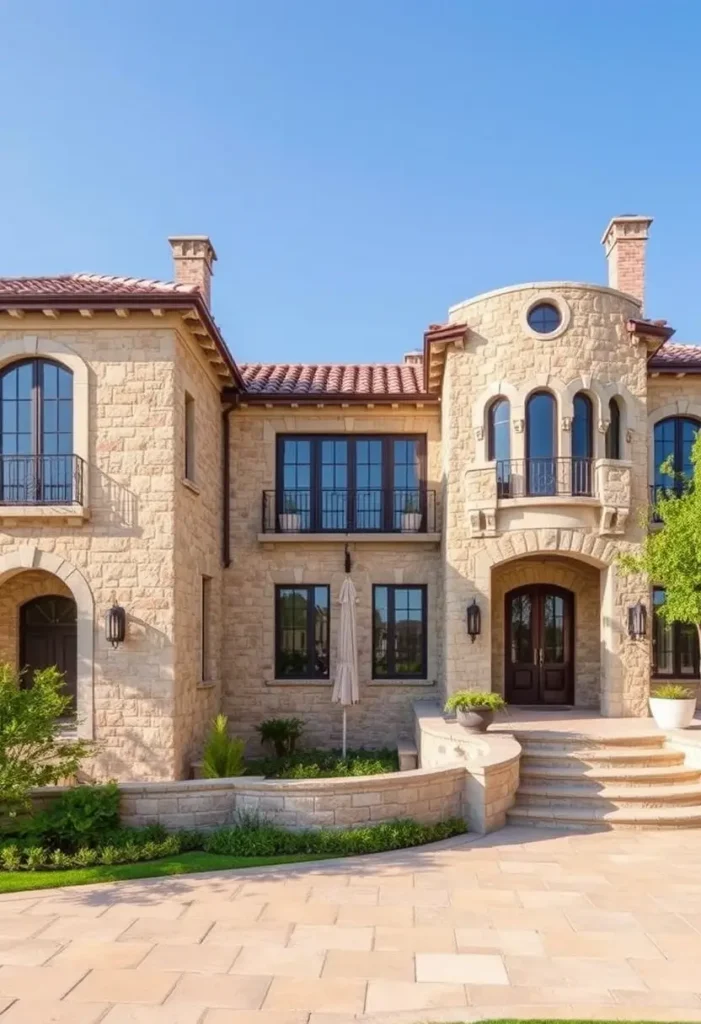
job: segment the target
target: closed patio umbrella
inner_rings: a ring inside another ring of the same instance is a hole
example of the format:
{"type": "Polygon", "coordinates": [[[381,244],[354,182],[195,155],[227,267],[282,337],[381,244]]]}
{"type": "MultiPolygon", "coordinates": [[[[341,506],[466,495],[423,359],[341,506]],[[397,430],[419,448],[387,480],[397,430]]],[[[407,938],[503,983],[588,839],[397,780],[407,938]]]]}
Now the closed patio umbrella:
{"type": "Polygon", "coordinates": [[[331,700],[343,706],[343,737],[342,744],[343,758],[346,759],[347,747],[347,727],[346,718],[347,706],[359,702],[357,654],[356,619],[356,589],[349,575],[346,576],[342,585],[339,600],[341,606],[336,676],[331,700]]]}

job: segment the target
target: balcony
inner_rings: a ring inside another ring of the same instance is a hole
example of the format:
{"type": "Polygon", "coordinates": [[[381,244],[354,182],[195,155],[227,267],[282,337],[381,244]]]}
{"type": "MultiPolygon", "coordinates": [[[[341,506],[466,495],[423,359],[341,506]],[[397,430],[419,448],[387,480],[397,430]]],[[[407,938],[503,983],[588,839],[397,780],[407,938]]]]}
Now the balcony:
{"type": "Polygon", "coordinates": [[[572,458],[540,458],[505,460],[496,462],[496,492],[498,500],[528,497],[538,498],[557,497],[593,497],[594,459],[573,456],[572,458]]]}
{"type": "Polygon", "coordinates": [[[85,462],[79,455],[0,455],[0,514],[4,519],[55,514],[84,518],[84,496],[85,462]]]}
{"type": "Polygon", "coordinates": [[[435,491],[420,487],[415,489],[325,489],[315,492],[309,489],[273,490],[264,491],[262,497],[262,540],[298,538],[328,540],[330,535],[354,535],[354,539],[394,539],[438,541],[435,491]]]}

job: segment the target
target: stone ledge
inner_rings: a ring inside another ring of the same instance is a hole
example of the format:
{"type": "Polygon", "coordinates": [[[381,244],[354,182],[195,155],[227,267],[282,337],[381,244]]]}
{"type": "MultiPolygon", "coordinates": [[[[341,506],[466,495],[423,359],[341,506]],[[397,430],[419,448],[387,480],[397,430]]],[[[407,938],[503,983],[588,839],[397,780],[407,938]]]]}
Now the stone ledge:
{"type": "Polygon", "coordinates": [[[13,520],[20,520],[24,522],[34,520],[43,521],[47,519],[65,521],[65,525],[80,525],[91,517],[91,510],[88,506],[68,504],[70,505],[0,505],[0,522],[8,524],[13,520]]]}
{"type": "Polygon", "coordinates": [[[439,544],[441,540],[440,532],[421,533],[277,533],[258,533],[257,539],[260,544],[310,543],[315,544],[343,544],[347,543],[384,544],[439,544]]]}

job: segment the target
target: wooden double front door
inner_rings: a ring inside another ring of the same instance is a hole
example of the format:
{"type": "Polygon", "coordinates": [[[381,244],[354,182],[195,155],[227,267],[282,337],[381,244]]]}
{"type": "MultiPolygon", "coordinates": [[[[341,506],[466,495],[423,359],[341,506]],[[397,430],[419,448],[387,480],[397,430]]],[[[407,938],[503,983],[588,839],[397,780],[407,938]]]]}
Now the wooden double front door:
{"type": "Polygon", "coordinates": [[[77,614],[75,601],[71,598],[50,595],[34,599],[23,605],[20,611],[20,663],[25,670],[24,683],[30,685],[35,671],[55,666],[64,674],[65,686],[64,695],[70,696],[75,711],[77,671],[77,614]]]}
{"type": "Polygon", "coordinates": [[[522,587],[508,592],[505,601],[505,694],[508,702],[517,705],[566,705],[574,703],[574,594],[570,591],[553,585],[543,584],[522,587]]]}

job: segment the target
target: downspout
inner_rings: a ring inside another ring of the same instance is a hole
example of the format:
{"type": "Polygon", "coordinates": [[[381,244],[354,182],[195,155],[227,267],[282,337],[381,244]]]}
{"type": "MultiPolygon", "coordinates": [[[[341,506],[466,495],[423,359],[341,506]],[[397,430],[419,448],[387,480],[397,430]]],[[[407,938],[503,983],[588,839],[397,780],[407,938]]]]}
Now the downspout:
{"type": "Polygon", "coordinates": [[[231,564],[230,533],[230,414],[235,407],[233,404],[226,407],[222,413],[222,563],[224,568],[228,568],[231,564]]]}

